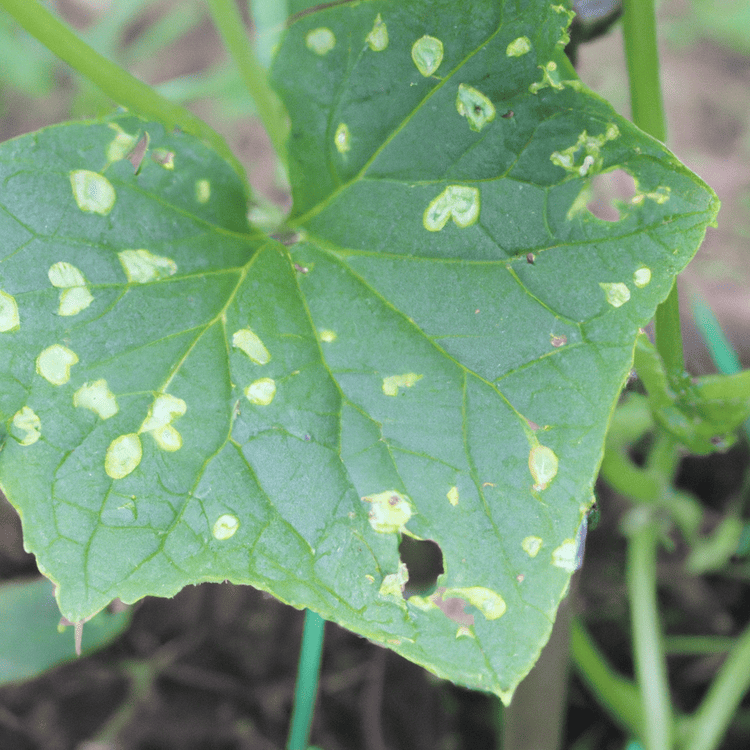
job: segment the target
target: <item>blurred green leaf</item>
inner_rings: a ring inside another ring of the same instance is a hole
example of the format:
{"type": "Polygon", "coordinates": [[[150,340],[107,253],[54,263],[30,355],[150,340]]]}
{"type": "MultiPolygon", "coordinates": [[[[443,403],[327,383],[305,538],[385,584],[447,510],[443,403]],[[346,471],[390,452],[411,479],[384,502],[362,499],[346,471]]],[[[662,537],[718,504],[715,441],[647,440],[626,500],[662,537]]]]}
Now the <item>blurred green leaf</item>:
{"type": "MultiPolygon", "coordinates": [[[[6,582],[0,585],[0,684],[29,679],[56,665],[75,658],[73,627],[59,629],[60,612],[54,597],[52,584],[48,580],[41,578],[32,580],[6,582]]],[[[113,614],[101,612],[83,626],[82,653],[89,653],[105,646],[125,630],[130,620],[130,610],[113,614]]]]}

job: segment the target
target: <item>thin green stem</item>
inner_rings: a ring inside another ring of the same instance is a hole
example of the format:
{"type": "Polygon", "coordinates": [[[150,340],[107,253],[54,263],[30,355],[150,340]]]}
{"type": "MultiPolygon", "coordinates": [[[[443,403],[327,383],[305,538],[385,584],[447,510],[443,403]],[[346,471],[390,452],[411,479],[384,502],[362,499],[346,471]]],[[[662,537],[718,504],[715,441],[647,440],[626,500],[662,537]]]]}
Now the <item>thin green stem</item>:
{"type": "Polygon", "coordinates": [[[701,705],[690,722],[684,750],[713,750],[718,747],[744,695],[750,687],[750,626],[748,626],[732,649],[711,686],[701,705]]]}
{"type": "Polygon", "coordinates": [[[150,87],[97,52],[76,36],[74,32],[35,0],[0,0],[0,8],[4,8],[27,31],[57,56],[95,84],[108,96],[120,105],[143,116],[160,122],[169,130],[178,128],[202,139],[231,164],[249,191],[244,170],[222,137],[205,122],[183,107],[167,100],[150,87]]]}
{"type": "MultiPolygon", "coordinates": [[[[659,66],[654,5],[654,0],[625,0],[623,4],[623,26],[626,58],[629,80],[632,121],[641,129],[663,143],[666,139],[666,126],[659,77],[659,66]]],[[[678,292],[674,284],[668,297],[657,309],[655,319],[655,330],[656,346],[664,362],[669,376],[679,378],[684,370],[684,360],[680,322],[678,292]]]]}
{"type": "Polygon", "coordinates": [[[641,736],[643,732],[643,707],[640,693],[634,683],[621,675],[611,666],[592,638],[580,618],[576,617],[572,619],[570,645],[571,657],[576,670],[599,702],[624,729],[635,736],[641,736]]]}
{"type": "Polygon", "coordinates": [[[309,737],[317,691],[324,635],[325,620],[314,612],[306,609],[302,642],[295,693],[294,707],[287,746],[287,750],[307,750],[309,737]]]}
{"type": "Polygon", "coordinates": [[[642,698],[644,717],[642,740],[646,750],[668,750],[672,749],[673,721],[666,665],[659,623],[656,584],[656,553],[658,541],[658,526],[654,520],[644,518],[641,523],[633,525],[628,542],[627,579],[628,584],[634,645],[635,670],[642,698]]]}
{"type": "Polygon", "coordinates": [[[220,32],[226,47],[238,68],[248,90],[256,106],[259,117],[282,164],[286,166],[286,149],[285,145],[288,128],[286,117],[280,101],[269,85],[266,71],[257,59],[247,38],[238,6],[234,0],[207,0],[215,23],[220,32]]]}

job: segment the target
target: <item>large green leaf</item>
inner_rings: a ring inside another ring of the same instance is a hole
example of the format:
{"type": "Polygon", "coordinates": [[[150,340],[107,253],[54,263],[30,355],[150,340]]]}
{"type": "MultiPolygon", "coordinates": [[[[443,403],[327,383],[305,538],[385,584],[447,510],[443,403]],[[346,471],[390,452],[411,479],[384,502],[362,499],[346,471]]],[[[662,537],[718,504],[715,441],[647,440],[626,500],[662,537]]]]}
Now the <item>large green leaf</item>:
{"type": "Polygon", "coordinates": [[[590,501],[609,416],[631,366],[635,337],[695,250],[718,207],[714,194],[659,144],[639,132],[579,84],[561,52],[568,12],[542,2],[424,2],[342,4],[298,16],[285,35],[272,75],[292,117],[290,156],[295,205],[288,247],[246,228],[241,187],[229,167],[193,139],[129,117],[49,128],[1,147],[0,295],[0,484],[22,515],[26,543],[57,587],[61,610],[73,622],[91,615],[117,596],[129,603],[147,594],[170,595],[189,583],[226,579],[263,588],[291,604],[308,607],[455,681],[509,698],[540,652],[576,564],[576,536],[590,501]],[[402,596],[406,573],[397,552],[401,534],[437,542],[445,570],[431,596],[402,596]],[[619,167],[637,178],[637,191],[616,222],[603,222],[585,209],[590,178],[619,167]],[[148,131],[150,147],[137,174],[124,157],[135,139],[148,131]]]}

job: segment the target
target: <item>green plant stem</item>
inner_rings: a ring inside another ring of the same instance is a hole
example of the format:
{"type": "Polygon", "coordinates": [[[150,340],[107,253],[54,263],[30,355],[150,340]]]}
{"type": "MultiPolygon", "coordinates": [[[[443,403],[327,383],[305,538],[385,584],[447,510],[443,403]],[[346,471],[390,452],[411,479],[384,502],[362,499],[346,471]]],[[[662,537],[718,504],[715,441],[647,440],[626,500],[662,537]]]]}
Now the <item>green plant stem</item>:
{"type": "MultiPolygon", "coordinates": [[[[654,5],[654,0],[625,0],[623,4],[623,30],[630,91],[631,113],[632,120],[638,127],[663,143],[666,139],[666,126],[659,77],[659,66],[654,5]]],[[[684,372],[684,358],[680,322],[678,293],[675,282],[668,297],[657,309],[655,319],[655,332],[656,346],[670,376],[677,378],[684,372]]]]}
{"type": "Polygon", "coordinates": [[[257,109],[258,115],[282,164],[286,167],[286,149],[285,144],[288,131],[288,125],[282,104],[269,85],[266,72],[256,57],[248,41],[238,6],[234,0],[208,0],[215,24],[219,30],[226,47],[238,68],[257,109]]]}
{"type": "Polygon", "coordinates": [[[307,750],[317,690],[324,635],[325,620],[314,612],[306,609],[301,650],[298,666],[298,672],[295,690],[294,707],[287,746],[287,750],[307,750]]]}
{"type": "Polygon", "coordinates": [[[659,624],[656,584],[656,555],[659,533],[657,524],[652,518],[643,518],[641,522],[632,525],[628,542],[627,579],[628,584],[634,645],[635,672],[641,693],[644,712],[643,733],[641,737],[646,750],[668,750],[672,749],[673,720],[666,666],[659,624]]]}
{"type": "Polygon", "coordinates": [[[636,736],[643,736],[643,707],[640,693],[634,683],[621,675],[612,667],[595,643],[579,617],[572,619],[570,644],[571,658],[576,669],[598,701],[619,724],[628,732],[636,736]]]}
{"type": "Polygon", "coordinates": [[[202,120],[183,107],[167,100],[151,88],[97,52],[76,36],[74,32],[35,0],[0,0],[0,8],[4,8],[21,26],[57,56],[95,84],[108,96],[120,105],[143,116],[160,122],[169,130],[178,128],[202,139],[231,164],[249,191],[244,170],[221,135],[202,120]]]}
{"type": "Polygon", "coordinates": [[[744,695],[750,686],[750,626],[748,626],[733,647],[710,688],[701,705],[690,722],[684,750],[713,750],[718,747],[744,695]]]}

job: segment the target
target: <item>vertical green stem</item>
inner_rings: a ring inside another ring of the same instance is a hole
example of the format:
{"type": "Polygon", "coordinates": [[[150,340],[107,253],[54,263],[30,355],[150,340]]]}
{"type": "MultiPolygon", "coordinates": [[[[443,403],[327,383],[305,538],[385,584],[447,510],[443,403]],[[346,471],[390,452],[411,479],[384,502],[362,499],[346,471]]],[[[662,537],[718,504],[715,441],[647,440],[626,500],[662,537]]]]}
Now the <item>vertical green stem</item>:
{"type": "Polygon", "coordinates": [[[173,103],[133,76],[97,52],[80,39],[63,23],[35,0],[0,0],[0,6],[13,16],[21,26],[57,56],[91,81],[117,103],[143,116],[160,122],[168,129],[179,128],[204,140],[232,165],[247,186],[245,171],[221,136],[202,120],[183,107],[173,103]]]}
{"type": "Polygon", "coordinates": [[[685,750],[715,750],[719,745],[744,695],[750,686],[750,625],[737,641],[710,688],[701,705],[689,723],[688,739],[685,745],[685,750]]]}
{"type": "Polygon", "coordinates": [[[287,750],[307,750],[317,690],[324,635],[325,620],[314,612],[306,609],[301,651],[299,660],[293,714],[287,746],[287,750]]]}
{"type": "Polygon", "coordinates": [[[641,693],[644,712],[643,735],[642,740],[646,750],[668,750],[672,749],[673,721],[665,658],[659,625],[656,583],[656,553],[658,541],[658,525],[651,519],[642,519],[631,532],[628,542],[627,578],[628,584],[634,645],[635,672],[641,693]]]}
{"type": "MultiPolygon", "coordinates": [[[[623,23],[626,59],[629,79],[632,120],[638,127],[663,143],[666,139],[666,129],[659,77],[659,65],[654,7],[654,0],[623,0],[623,23]]],[[[666,300],[657,309],[655,319],[656,346],[671,377],[678,378],[684,372],[684,363],[677,288],[675,283],[666,300]]]]}
{"type": "Polygon", "coordinates": [[[240,12],[235,0],[208,0],[214,21],[222,36],[226,47],[238,68],[256,106],[258,114],[279,159],[286,165],[285,144],[288,128],[284,110],[279,99],[270,87],[266,71],[257,59],[247,38],[240,12]]]}

